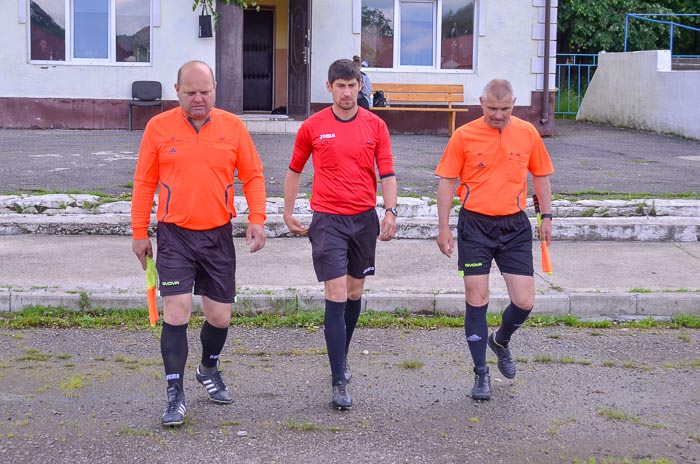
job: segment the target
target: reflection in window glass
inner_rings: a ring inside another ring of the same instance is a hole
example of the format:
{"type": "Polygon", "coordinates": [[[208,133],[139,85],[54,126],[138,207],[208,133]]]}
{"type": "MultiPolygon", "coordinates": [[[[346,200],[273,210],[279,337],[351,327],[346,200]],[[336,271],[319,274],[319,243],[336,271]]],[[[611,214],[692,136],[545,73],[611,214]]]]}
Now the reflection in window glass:
{"type": "Polygon", "coordinates": [[[108,52],[109,36],[108,38],[109,24],[109,0],[74,0],[73,7],[73,11],[74,29],[73,33],[74,43],[74,58],[80,58],[105,59],[109,58],[108,52]]]}
{"type": "Polygon", "coordinates": [[[31,40],[30,57],[31,60],[39,60],[60,61],[65,60],[65,0],[35,0],[30,2],[30,36],[31,40]]]}
{"type": "Polygon", "coordinates": [[[401,9],[400,65],[404,66],[408,65],[421,66],[433,66],[433,39],[435,35],[433,28],[434,21],[433,20],[433,2],[401,2],[401,9]]]}
{"type": "Polygon", "coordinates": [[[443,0],[442,13],[442,34],[440,51],[441,55],[440,62],[440,69],[473,69],[474,0],[443,0]]]}
{"type": "Polygon", "coordinates": [[[142,0],[116,0],[116,61],[121,62],[150,62],[150,7],[149,3],[142,0]]]}
{"type": "Polygon", "coordinates": [[[361,19],[362,28],[361,31],[361,59],[368,62],[369,67],[382,68],[393,68],[394,12],[394,0],[362,0],[361,19]]]}

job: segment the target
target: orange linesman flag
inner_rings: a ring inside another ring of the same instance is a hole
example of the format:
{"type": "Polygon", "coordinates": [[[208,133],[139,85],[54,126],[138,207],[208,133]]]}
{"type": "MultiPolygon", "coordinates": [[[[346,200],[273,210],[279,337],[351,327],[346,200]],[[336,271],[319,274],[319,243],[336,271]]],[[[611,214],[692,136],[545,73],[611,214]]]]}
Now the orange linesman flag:
{"type": "Polygon", "coordinates": [[[542,236],[541,231],[542,221],[540,209],[538,200],[536,195],[533,195],[533,203],[536,215],[537,221],[537,231],[538,237],[541,242],[541,251],[542,271],[552,276],[552,267],[549,253],[547,243],[544,241],[542,241],[542,236]]]}
{"type": "Polygon", "coordinates": [[[147,302],[149,315],[150,325],[154,327],[159,317],[158,313],[156,295],[157,277],[155,262],[151,257],[146,257],[146,271],[147,293],[147,302]]]}

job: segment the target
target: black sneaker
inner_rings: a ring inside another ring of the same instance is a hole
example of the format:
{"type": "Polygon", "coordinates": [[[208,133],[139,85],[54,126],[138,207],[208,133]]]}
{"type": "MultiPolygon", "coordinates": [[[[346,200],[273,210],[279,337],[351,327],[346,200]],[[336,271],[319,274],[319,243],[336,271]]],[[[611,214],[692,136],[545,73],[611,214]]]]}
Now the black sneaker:
{"type": "Polygon", "coordinates": [[[167,388],[168,404],[167,408],[162,417],[162,426],[175,426],[183,424],[187,409],[184,393],[183,393],[179,384],[174,384],[176,385],[167,388]]]}
{"type": "Polygon", "coordinates": [[[479,369],[475,367],[474,369],[475,377],[474,385],[471,391],[471,398],[478,400],[490,400],[491,396],[491,384],[489,371],[489,367],[485,366],[484,368],[479,369]]]}
{"type": "Polygon", "coordinates": [[[516,374],[516,365],[514,360],[508,347],[500,345],[495,339],[495,334],[491,333],[488,339],[488,345],[490,348],[496,355],[498,359],[497,365],[500,372],[503,376],[509,379],[513,379],[516,374]]]}
{"type": "Polygon", "coordinates": [[[344,375],[345,379],[349,382],[351,380],[352,376],[352,372],[348,363],[347,357],[347,353],[343,364],[344,375]]]}
{"type": "Polygon", "coordinates": [[[352,408],[352,401],[347,384],[342,384],[340,385],[333,386],[332,398],[331,402],[334,408],[345,410],[352,408]]]}
{"type": "Polygon", "coordinates": [[[227,387],[221,377],[221,372],[218,368],[218,363],[217,366],[217,371],[213,374],[201,374],[199,365],[196,372],[196,380],[203,385],[207,390],[210,400],[217,403],[228,404],[233,402],[233,399],[227,387]]]}

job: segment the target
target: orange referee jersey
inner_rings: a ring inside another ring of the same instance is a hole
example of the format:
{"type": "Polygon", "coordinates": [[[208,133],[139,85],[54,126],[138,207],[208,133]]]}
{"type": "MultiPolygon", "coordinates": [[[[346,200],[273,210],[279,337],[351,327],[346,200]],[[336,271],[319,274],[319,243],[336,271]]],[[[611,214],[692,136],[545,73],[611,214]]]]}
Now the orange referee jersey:
{"type": "Polygon", "coordinates": [[[532,124],[511,115],[510,123],[500,132],[489,126],[480,118],[460,127],[450,139],[435,172],[437,176],[444,178],[459,178],[460,187],[457,191],[465,208],[472,211],[491,216],[511,215],[525,209],[527,205],[527,177],[529,172],[536,176],[547,176],[554,172],[550,158],[540,135],[532,124]]]}
{"type": "Polygon", "coordinates": [[[228,222],[236,215],[234,204],[234,172],[243,184],[243,191],[248,203],[250,223],[263,224],[265,218],[266,195],[262,164],[252,140],[243,123],[236,115],[212,107],[209,119],[197,133],[179,107],[152,117],[144,131],[134,178],[131,218],[134,239],[148,238],[148,229],[154,193],[159,186],[157,217],[158,222],[172,223],[187,229],[198,230],[212,229],[228,222]]]}

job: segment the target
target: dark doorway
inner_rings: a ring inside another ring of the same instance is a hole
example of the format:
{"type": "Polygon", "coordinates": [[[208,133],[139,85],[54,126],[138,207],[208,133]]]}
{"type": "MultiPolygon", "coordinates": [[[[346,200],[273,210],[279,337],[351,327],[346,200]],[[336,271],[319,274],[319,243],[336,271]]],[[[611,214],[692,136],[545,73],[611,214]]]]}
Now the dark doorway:
{"type": "Polygon", "coordinates": [[[274,10],[264,9],[257,11],[253,9],[246,9],[244,13],[243,50],[243,111],[271,111],[273,107],[273,66],[274,44],[274,10]]]}
{"type": "Polygon", "coordinates": [[[310,21],[311,0],[289,0],[289,69],[288,92],[288,115],[301,119],[308,117],[310,110],[310,31],[311,26],[310,21]]]}

